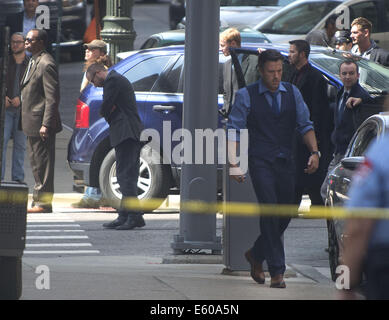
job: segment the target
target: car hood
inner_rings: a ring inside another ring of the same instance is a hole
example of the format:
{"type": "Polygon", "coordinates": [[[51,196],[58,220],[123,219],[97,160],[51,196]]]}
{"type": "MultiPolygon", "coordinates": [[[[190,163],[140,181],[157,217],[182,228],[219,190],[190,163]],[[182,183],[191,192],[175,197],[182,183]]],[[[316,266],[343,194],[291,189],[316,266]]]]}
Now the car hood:
{"type": "Polygon", "coordinates": [[[263,6],[253,7],[248,6],[246,7],[220,7],[220,16],[221,26],[223,27],[244,25],[252,27],[256,26],[260,22],[265,18],[274,13],[283,7],[277,6],[263,6]]]}

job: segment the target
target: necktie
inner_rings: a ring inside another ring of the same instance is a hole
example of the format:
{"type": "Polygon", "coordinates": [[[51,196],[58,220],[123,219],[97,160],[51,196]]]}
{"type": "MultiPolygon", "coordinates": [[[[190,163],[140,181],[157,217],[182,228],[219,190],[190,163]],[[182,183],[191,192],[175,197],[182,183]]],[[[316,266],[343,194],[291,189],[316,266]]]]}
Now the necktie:
{"type": "Polygon", "coordinates": [[[277,99],[278,93],[278,91],[273,93],[271,92],[269,92],[272,98],[272,110],[277,114],[281,113],[280,112],[278,103],[277,99]]]}
{"type": "Polygon", "coordinates": [[[349,96],[349,93],[345,91],[339,107],[338,118],[338,123],[340,123],[344,112],[346,103],[349,96]]]}

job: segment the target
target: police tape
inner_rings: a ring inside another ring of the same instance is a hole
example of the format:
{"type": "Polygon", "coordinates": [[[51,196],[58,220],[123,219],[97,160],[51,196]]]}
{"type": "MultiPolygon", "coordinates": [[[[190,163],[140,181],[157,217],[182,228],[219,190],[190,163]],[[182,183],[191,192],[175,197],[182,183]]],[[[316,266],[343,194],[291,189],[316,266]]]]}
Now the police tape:
{"type": "MultiPolygon", "coordinates": [[[[193,201],[184,201],[180,202],[180,209],[181,213],[201,214],[214,214],[219,213],[225,215],[240,217],[272,216],[313,219],[342,219],[357,218],[380,219],[389,219],[389,208],[352,208],[321,206],[310,206],[309,210],[299,210],[300,207],[296,205],[272,204],[264,204],[241,202],[226,202],[222,201],[216,202],[209,202],[197,200],[193,201]]],[[[152,212],[166,200],[162,198],[142,199],[128,197],[121,202],[122,208],[131,211],[152,212]]],[[[0,190],[0,207],[6,205],[11,206],[14,204],[27,203],[26,193],[14,191],[0,190]]],[[[53,198],[53,194],[46,193],[41,200],[44,202],[51,202],[53,198]]]]}

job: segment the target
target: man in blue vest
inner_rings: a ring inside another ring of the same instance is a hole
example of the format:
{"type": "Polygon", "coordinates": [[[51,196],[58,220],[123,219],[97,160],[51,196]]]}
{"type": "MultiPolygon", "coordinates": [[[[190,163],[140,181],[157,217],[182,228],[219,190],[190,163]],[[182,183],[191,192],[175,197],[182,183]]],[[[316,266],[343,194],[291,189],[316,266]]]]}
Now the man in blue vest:
{"type": "MultiPolygon", "coordinates": [[[[239,130],[247,128],[249,136],[248,153],[248,167],[258,202],[264,204],[292,204],[294,200],[294,187],[293,140],[296,127],[312,155],[308,158],[306,173],[313,173],[318,169],[320,155],[308,109],[299,90],[294,85],[281,81],[283,61],[283,56],[276,50],[270,49],[260,53],[258,60],[258,68],[261,76],[260,80],[237,91],[234,103],[227,126],[229,130],[229,156],[230,164],[236,170],[231,177],[241,183],[244,179],[244,173],[239,171],[235,156],[240,141],[239,130]],[[234,130],[230,129],[235,129],[237,134],[231,134],[234,130]]],[[[282,236],[290,221],[290,218],[275,216],[260,216],[260,234],[253,246],[245,255],[251,267],[251,276],[258,283],[263,284],[265,280],[262,264],[266,259],[271,277],[270,287],[277,288],[286,288],[283,276],[285,269],[285,256],[282,236]]]]}

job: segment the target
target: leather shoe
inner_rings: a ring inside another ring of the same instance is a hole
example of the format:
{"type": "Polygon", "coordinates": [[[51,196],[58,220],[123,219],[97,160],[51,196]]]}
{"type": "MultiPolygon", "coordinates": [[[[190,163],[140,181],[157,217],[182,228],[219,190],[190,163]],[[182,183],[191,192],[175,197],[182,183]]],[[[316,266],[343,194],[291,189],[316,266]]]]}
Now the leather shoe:
{"type": "Polygon", "coordinates": [[[117,227],[116,230],[131,230],[137,227],[140,227],[138,228],[145,226],[145,222],[142,215],[139,215],[133,216],[131,213],[125,223],[117,227]]]}
{"type": "Polygon", "coordinates": [[[32,206],[32,207],[27,209],[27,213],[52,213],[52,207],[43,207],[36,205],[32,206]]]}
{"type": "Polygon", "coordinates": [[[125,223],[127,219],[126,217],[118,217],[118,218],[110,222],[106,223],[103,224],[103,227],[106,228],[110,229],[114,229],[121,225],[125,223]]]}
{"type": "Polygon", "coordinates": [[[262,268],[262,264],[255,261],[253,257],[250,249],[245,253],[245,257],[248,262],[249,262],[251,269],[251,270],[250,274],[254,281],[255,281],[260,284],[264,284],[265,282],[265,275],[262,268]]]}
{"type": "Polygon", "coordinates": [[[270,288],[286,288],[286,284],[283,278],[283,275],[281,274],[271,278],[271,281],[270,288]]]}

